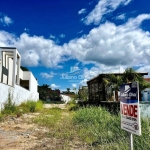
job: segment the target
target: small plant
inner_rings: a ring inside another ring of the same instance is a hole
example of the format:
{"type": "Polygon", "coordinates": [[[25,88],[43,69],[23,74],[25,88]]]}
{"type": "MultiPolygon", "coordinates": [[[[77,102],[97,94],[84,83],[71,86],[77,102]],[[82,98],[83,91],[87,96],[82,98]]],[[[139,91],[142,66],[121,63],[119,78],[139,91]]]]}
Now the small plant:
{"type": "Polygon", "coordinates": [[[59,108],[52,108],[50,109],[44,110],[41,114],[41,115],[33,119],[33,122],[38,124],[39,125],[49,127],[54,127],[56,123],[60,120],[61,116],[61,109],[59,108]]]}
{"type": "Polygon", "coordinates": [[[79,107],[78,103],[73,99],[67,103],[69,110],[77,110],[79,107]]]}
{"type": "Polygon", "coordinates": [[[42,101],[38,100],[40,101],[27,100],[29,101],[22,103],[21,104],[19,107],[20,111],[21,109],[23,113],[28,112],[32,112],[41,111],[43,109],[43,105],[42,101]]]}
{"type": "Polygon", "coordinates": [[[15,102],[12,102],[12,96],[10,92],[8,94],[8,98],[6,102],[4,103],[4,107],[2,109],[1,113],[4,114],[10,114],[15,113],[16,109],[15,102]]]}

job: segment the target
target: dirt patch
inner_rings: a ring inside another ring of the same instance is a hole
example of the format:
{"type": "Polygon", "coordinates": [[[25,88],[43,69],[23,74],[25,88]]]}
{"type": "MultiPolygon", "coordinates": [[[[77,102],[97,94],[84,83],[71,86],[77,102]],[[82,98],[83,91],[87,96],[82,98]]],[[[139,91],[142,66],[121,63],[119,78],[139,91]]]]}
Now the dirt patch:
{"type": "MultiPolygon", "coordinates": [[[[73,141],[73,140],[68,141],[64,139],[59,138],[59,139],[54,138],[53,135],[49,136],[50,130],[49,128],[38,126],[39,125],[33,123],[32,120],[35,116],[36,117],[40,115],[40,113],[28,113],[30,114],[25,114],[18,118],[19,117],[10,116],[6,117],[1,123],[0,121],[0,150],[56,150],[66,149],[75,150],[87,150],[88,148],[87,146],[83,145],[83,143],[78,140],[73,141]]],[[[51,108],[55,107],[63,109],[67,109],[65,104],[45,104],[44,107],[47,108],[51,108]]],[[[66,111],[62,113],[62,118],[67,117],[69,115],[66,111]]]]}
{"type": "Polygon", "coordinates": [[[54,108],[67,109],[67,108],[66,104],[44,104],[44,108],[54,108]]]}

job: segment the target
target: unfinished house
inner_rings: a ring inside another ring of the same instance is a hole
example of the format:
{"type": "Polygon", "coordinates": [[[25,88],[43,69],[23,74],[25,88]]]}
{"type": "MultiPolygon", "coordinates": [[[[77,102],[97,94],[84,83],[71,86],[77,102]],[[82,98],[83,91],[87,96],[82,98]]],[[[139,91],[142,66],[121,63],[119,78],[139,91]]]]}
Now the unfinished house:
{"type": "MultiPolygon", "coordinates": [[[[111,101],[109,95],[109,94],[111,90],[112,89],[110,89],[107,87],[105,85],[103,81],[103,79],[109,74],[99,74],[99,75],[92,79],[87,82],[88,86],[89,100],[88,98],[89,102],[94,103],[100,104],[100,102],[102,102],[111,101]]],[[[118,91],[117,94],[114,90],[114,94],[112,102],[113,101],[119,101],[119,95],[118,91]]],[[[124,74],[120,73],[111,73],[114,74],[116,76],[121,76],[124,74]]],[[[148,75],[148,73],[139,73],[141,76],[148,75]]]]}
{"type": "Polygon", "coordinates": [[[14,101],[16,101],[16,104],[18,104],[25,100],[30,99],[37,100],[39,99],[39,95],[37,91],[38,83],[34,76],[33,75],[30,71],[24,71],[20,68],[21,62],[21,57],[18,51],[17,52],[17,48],[11,47],[0,47],[0,94],[1,98],[0,103],[1,105],[5,102],[8,97],[8,93],[10,92],[12,96],[14,101]]]}

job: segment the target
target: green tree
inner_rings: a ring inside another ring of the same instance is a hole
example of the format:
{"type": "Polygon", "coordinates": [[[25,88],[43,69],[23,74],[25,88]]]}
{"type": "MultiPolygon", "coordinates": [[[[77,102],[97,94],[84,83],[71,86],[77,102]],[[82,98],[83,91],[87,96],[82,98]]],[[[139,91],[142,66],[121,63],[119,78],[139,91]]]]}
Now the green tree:
{"type": "Polygon", "coordinates": [[[70,88],[67,88],[67,92],[69,95],[70,91],[70,88]]]}

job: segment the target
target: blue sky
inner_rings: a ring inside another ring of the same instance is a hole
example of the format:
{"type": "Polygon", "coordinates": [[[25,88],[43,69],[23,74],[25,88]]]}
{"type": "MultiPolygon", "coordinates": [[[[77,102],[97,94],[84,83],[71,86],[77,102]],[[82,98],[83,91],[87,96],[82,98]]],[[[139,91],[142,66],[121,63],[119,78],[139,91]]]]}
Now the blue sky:
{"type": "Polygon", "coordinates": [[[21,55],[22,59],[22,65],[28,68],[34,75],[38,79],[39,85],[46,84],[50,85],[53,89],[58,88],[62,90],[66,90],[66,88],[78,88],[79,86],[86,85],[86,81],[101,73],[119,72],[123,72],[126,68],[131,67],[136,68],[137,71],[142,72],[148,72],[150,75],[150,8],[149,10],[150,3],[148,0],[144,2],[141,0],[84,0],[77,1],[63,0],[28,0],[24,1],[12,0],[1,0],[0,15],[0,47],[7,46],[16,47],[21,55]]]}

